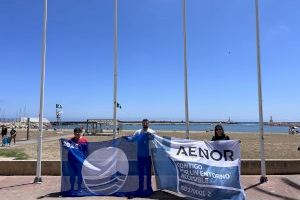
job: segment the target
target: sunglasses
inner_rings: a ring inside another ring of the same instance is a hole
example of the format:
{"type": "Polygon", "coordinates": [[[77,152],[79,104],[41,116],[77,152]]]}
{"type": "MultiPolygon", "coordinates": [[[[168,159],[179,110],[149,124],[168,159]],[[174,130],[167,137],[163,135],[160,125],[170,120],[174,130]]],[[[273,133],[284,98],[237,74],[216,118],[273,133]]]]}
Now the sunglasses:
{"type": "Polygon", "coordinates": [[[223,129],[219,128],[215,129],[218,130],[222,130],[223,132],[223,129]]]}

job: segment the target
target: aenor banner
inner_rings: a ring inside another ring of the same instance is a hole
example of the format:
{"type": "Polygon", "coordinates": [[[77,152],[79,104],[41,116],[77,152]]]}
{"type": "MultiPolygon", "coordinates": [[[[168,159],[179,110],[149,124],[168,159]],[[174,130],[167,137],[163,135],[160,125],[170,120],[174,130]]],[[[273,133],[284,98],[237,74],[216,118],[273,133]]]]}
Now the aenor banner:
{"type": "Polygon", "coordinates": [[[158,189],[165,189],[177,192],[178,193],[185,197],[193,199],[203,199],[207,200],[228,199],[238,200],[245,199],[245,194],[240,182],[240,143],[238,140],[216,141],[198,141],[166,137],[162,137],[155,135],[152,141],[151,146],[152,157],[158,186],[158,189]]]}

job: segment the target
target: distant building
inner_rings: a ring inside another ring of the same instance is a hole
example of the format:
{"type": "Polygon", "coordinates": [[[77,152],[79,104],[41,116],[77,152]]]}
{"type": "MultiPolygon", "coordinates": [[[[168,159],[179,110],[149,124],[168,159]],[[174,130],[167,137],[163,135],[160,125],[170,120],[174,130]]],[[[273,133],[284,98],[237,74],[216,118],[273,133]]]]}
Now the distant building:
{"type": "MultiPolygon", "coordinates": [[[[37,117],[30,117],[29,120],[30,118],[30,123],[39,123],[39,118],[37,117]]],[[[27,123],[27,119],[29,118],[26,117],[21,117],[20,122],[23,123],[27,123]]],[[[50,122],[47,118],[43,118],[43,123],[50,123],[50,122]]]]}
{"type": "Polygon", "coordinates": [[[270,119],[269,124],[272,125],[274,124],[274,122],[272,118],[272,116],[270,116],[270,119]]]}
{"type": "Polygon", "coordinates": [[[231,123],[231,120],[229,116],[227,123],[231,123]]]}

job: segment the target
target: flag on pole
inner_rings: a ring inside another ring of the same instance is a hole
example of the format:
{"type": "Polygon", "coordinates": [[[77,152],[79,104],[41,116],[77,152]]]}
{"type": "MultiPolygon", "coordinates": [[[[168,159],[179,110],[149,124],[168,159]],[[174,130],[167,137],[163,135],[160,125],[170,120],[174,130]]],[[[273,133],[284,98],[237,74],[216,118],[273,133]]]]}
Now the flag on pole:
{"type": "Polygon", "coordinates": [[[56,104],[56,108],[62,109],[62,105],[58,104],[56,104]]]}
{"type": "Polygon", "coordinates": [[[56,117],[59,118],[60,118],[63,112],[61,110],[56,112],[56,117]]]}
{"type": "Polygon", "coordinates": [[[117,108],[121,109],[122,108],[120,104],[117,102],[117,108]]]}

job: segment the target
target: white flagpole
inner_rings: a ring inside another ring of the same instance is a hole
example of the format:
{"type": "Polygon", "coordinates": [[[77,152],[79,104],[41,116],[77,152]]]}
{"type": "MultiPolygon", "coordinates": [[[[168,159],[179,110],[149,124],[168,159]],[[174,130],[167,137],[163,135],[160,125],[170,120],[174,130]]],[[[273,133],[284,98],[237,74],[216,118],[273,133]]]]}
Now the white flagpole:
{"type": "Polygon", "coordinates": [[[186,1],[184,0],[182,0],[182,7],[183,23],[183,27],[184,45],[184,79],[185,97],[185,117],[186,123],[185,121],[186,127],[186,138],[189,139],[189,116],[188,99],[188,73],[187,58],[186,35],[186,1]]]}
{"type": "Polygon", "coordinates": [[[258,0],[255,0],[256,16],[256,36],[257,56],[257,65],[258,85],[258,92],[259,112],[259,119],[260,139],[260,148],[261,168],[261,175],[260,182],[262,183],[267,181],[268,180],[266,176],[265,158],[264,145],[264,131],[263,124],[264,126],[263,119],[263,112],[262,97],[261,78],[261,68],[260,49],[260,38],[259,19],[259,4],[258,0]]]}
{"type": "Polygon", "coordinates": [[[47,0],[44,0],[44,9],[43,28],[42,48],[42,64],[41,77],[40,96],[40,101],[39,120],[39,136],[37,139],[38,144],[37,155],[37,159],[36,176],[34,180],[34,183],[40,183],[42,182],[41,171],[41,165],[42,147],[43,127],[43,119],[44,99],[44,92],[45,76],[45,72],[46,52],[46,41],[47,21],[47,0]]]}
{"type": "Polygon", "coordinates": [[[117,123],[116,115],[117,109],[117,81],[118,73],[117,75],[118,65],[118,0],[115,0],[114,7],[114,93],[113,112],[113,139],[117,138],[116,137],[117,123]]]}

